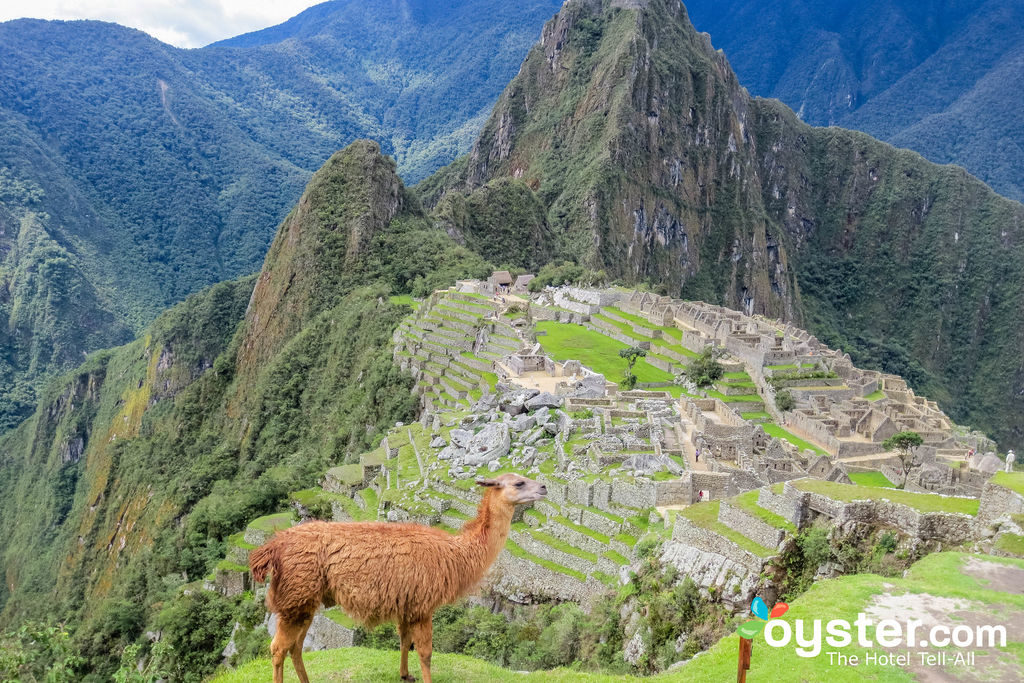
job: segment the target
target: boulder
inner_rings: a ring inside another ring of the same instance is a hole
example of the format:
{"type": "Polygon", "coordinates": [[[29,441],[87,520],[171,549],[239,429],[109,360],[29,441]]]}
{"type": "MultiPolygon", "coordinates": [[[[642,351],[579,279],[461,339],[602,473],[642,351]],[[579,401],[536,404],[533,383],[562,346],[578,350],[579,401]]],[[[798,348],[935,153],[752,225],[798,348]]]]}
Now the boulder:
{"type": "Polygon", "coordinates": [[[447,446],[447,442],[439,435],[434,437],[430,443],[430,447],[435,448],[443,448],[447,446]]]}
{"type": "Polygon", "coordinates": [[[532,428],[536,425],[536,418],[530,415],[520,414],[510,421],[510,428],[513,432],[517,433],[526,431],[532,428]]]}
{"type": "Polygon", "coordinates": [[[560,408],[563,402],[561,398],[549,392],[540,392],[525,402],[528,410],[536,410],[542,407],[555,408],[560,408]]]}
{"type": "Polygon", "coordinates": [[[538,395],[538,390],[526,388],[519,388],[509,391],[507,391],[499,396],[498,405],[501,410],[512,415],[517,415],[527,410],[526,405],[529,400],[538,395]]]}
{"type": "MultiPolygon", "coordinates": [[[[466,465],[482,465],[507,455],[511,445],[511,441],[508,426],[503,423],[489,423],[478,432],[472,435],[467,444],[463,461],[466,465]]],[[[452,430],[453,436],[456,430],[452,430]]]]}

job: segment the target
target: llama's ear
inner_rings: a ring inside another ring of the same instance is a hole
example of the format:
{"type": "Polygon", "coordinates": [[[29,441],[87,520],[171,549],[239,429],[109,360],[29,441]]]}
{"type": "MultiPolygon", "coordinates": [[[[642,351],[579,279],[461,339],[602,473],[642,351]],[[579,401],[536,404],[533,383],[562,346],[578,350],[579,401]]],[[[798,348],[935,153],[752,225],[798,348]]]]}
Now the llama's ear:
{"type": "Polygon", "coordinates": [[[487,487],[501,487],[503,483],[495,479],[478,479],[476,482],[477,485],[487,487]]]}

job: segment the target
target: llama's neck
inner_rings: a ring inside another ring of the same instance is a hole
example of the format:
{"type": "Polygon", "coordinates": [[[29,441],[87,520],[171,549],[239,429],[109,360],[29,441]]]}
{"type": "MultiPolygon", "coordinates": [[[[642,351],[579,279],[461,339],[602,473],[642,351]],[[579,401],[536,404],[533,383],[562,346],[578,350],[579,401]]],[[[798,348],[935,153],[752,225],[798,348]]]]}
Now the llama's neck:
{"type": "Polygon", "coordinates": [[[487,490],[479,507],[477,517],[466,523],[458,537],[461,545],[469,557],[470,564],[474,570],[469,578],[475,584],[493,563],[503,548],[509,531],[514,508],[500,500],[496,490],[487,490]]]}

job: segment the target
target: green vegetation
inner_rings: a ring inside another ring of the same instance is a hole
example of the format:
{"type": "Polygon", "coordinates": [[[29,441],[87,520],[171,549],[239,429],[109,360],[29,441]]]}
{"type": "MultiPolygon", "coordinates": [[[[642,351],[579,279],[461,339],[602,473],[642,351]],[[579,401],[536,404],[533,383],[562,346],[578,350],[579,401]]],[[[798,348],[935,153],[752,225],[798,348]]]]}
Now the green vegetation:
{"type": "Polygon", "coordinates": [[[922,513],[933,512],[944,512],[976,515],[979,507],[979,499],[961,498],[929,494],[908,492],[896,489],[885,489],[843,484],[821,480],[801,479],[792,482],[799,490],[817,493],[838,501],[847,502],[858,500],[879,500],[884,499],[910,507],[922,513]]]}
{"type": "Polygon", "coordinates": [[[736,507],[755,516],[771,526],[785,530],[790,533],[795,535],[798,529],[789,521],[777,514],[759,506],[757,503],[760,491],[758,488],[733,497],[729,502],[736,507]]]}
{"type": "Polygon", "coordinates": [[[887,488],[895,488],[895,485],[881,472],[874,471],[872,472],[852,472],[847,475],[854,484],[861,486],[865,486],[887,488]]]}
{"type": "Polygon", "coordinates": [[[564,261],[559,263],[553,262],[545,264],[534,279],[530,281],[528,288],[530,292],[538,292],[549,286],[574,285],[592,286],[602,284],[605,279],[605,274],[601,271],[592,271],[569,261],[564,261]]]}
{"type": "Polygon", "coordinates": [[[887,451],[895,450],[900,460],[905,475],[909,473],[914,464],[914,453],[915,449],[923,444],[923,439],[918,433],[911,431],[904,431],[893,435],[885,440],[882,445],[887,451]]]}
{"type": "Polygon", "coordinates": [[[624,378],[621,384],[625,389],[632,390],[635,386],[638,378],[633,373],[633,368],[637,360],[647,355],[647,351],[639,347],[630,347],[619,350],[619,357],[626,360],[627,366],[623,374],[624,378]]]}
{"type": "Polygon", "coordinates": [[[775,404],[778,409],[783,412],[787,412],[793,410],[796,406],[796,400],[788,390],[783,389],[776,392],[775,399],[775,404]]]}
{"type": "Polygon", "coordinates": [[[741,548],[761,557],[768,557],[774,555],[776,551],[763,546],[718,521],[718,517],[721,501],[715,500],[694,504],[679,512],[679,516],[687,519],[699,526],[710,530],[730,540],[741,548]]]}
{"type": "Polygon", "coordinates": [[[996,539],[995,547],[999,550],[1019,556],[1024,557],[1024,536],[1016,534],[1004,533],[996,539]]]}
{"type": "Polygon", "coordinates": [[[745,420],[754,421],[762,421],[771,420],[772,416],[768,413],[763,411],[756,411],[754,412],[747,412],[741,413],[741,417],[745,420]]]}
{"type": "Polygon", "coordinates": [[[724,373],[724,367],[717,361],[721,353],[714,347],[708,346],[686,368],[686,376],[699,387],[707,387],[721,379],[724,373]]]}
{"type": "MultiPolygon", "coordinates": [[[[908,571],[906,577],[899,576],[884,578],[870,573],[811,583],[807,592],[792,600],[786,618],[791,620],[802,619],[807,623],[825,613],[832,619],[844,619],[851,622],[881,595],[923,594],[981,602],[987,615],[996,610],[1003,614],[1010,605],[1015,612],[1024,609],[1022,596],[987,588],[984,582],[962,571],[965,561],[971,557],[1024,569],[1024,561],[975,556],[958,553],[936,553],[919,560],[908,571]]],[[[838,667],[830,665],[827,657],[805,658],[796,656],[790,648],[761,647],[755,650],[749,677],[771,677],[778,680],[807,681],[829,680],[839,683],[858,683],[867,677],[896,683],[916,680],[910,672],[885,664],[863,663],[856,667],[838,667]]],[[[721,640],[702,656],[675,672],[678,677],[712,681],[729,680],[736,675],[737,636],[733,634],[721,640]]],[[[1017,647],[1008,642],[1007,653],[1019,663],[1017,647]]],[[[853,648],[850,654],[861,654],[866,650],[853,648]]]]}
{"type": "Polygon", "coordinates": [[[827,451],[809,442],[794,435],[783,428],[775,424],[764,424],[763,429],[768,435],[785,440],[795,445],[802,450],[809,449],[820,455],[830,455],[827,451]]]}
{"type": "Polygon", "coordinates": [[[1024,472],[1012,472],[1008,473],[1004,471],[998,472],[989,480],[990,482],[1007,488],[1019,494],[1024,495],[1024,472]]]}
{"type": "MultiPolygon", "coordinates": [[[[594,332],[580,325],[547,321],[541,321],[536,324],[538,331],[543,332],[538,338],[544,349],[557,361],[576,359],[591,369],[608,377],[623,376],[627,366],[627,361],[619,356],[619,351],[629,347],[598,332],[594,332]]],[[[638,382],[672,382],[674,377],[670,374],[641,361],[633,368],[638,382]]]]}
{"type": "Polygon", "coordinates": [[[881,390],[877,390],[864,396],[865,399],[872,402],[877,401],[885,397],[885,393],[881,390]]]}

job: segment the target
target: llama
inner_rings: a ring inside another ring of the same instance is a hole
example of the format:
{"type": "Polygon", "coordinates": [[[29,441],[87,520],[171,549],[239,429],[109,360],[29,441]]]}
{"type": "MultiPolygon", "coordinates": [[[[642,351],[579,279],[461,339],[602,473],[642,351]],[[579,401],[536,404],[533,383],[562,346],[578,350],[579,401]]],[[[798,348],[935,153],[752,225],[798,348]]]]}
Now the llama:
{"type": "Polygon", "coordinates": [[[340,606],[348,615],[369,628],[388,621],[396,622],[401,642],[400,676],[403,681],[414,681],[408,670],[408,650],[413,643],[419,656],[424,683],[431,682],[432,615],[439,606],[450,603],[472,591],[504,547],[515,506],[539,500],[546,495],[546,486],[516,474],[505,474],[475,483],[487,488],[476,515],[457,535],[419,524],[308,522],[279,532],[250,555],[252,578],[261,583],[272,574],[266,601],[269,611],[279,614],[277,631],[271,645],[274,683],[282,683],[284,660],[289,653],[301,683],[309,683],[302,659],[303,641],[319,604],[340,606]]]}

